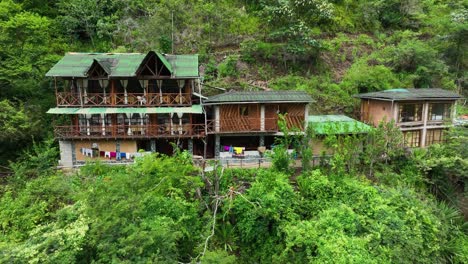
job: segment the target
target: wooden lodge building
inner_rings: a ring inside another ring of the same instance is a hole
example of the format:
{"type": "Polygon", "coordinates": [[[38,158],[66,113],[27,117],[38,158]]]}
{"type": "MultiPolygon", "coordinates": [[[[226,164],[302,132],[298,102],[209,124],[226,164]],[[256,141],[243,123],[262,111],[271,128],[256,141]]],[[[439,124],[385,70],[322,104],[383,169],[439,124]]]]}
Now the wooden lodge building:
{"type": "MultiPolygon", "coordinates": [[[[197,55],[168,55],[151,51],[146,54],[138,53],[68,53],[45,75],[53,78],[56,96],[56,107],[50,109],[48,113],[62,116],[56,120],[55,135],[59,142],[61,157],[60,166],[71,167],[91,159],[98,159],[124,162],[148,152],[172,154],[174,145],[186,150],[195,155],[211,158],[257,156],[274,144],[274,137],[282,135],[278,125],[279,114],[284,114],[288,128],[296,127],[302,134],[309,123],[320,128],[323,123],[332,123],[335,128],[338,122],[345,124],[339,133],[346,134],[368,131],[364,124],[342,116],[308,116],[308,105],[314,100],[305,92],[295,91],[229,92],[207,98],[202,95],[197,55]],[[359,124],[350,126],[350,122],[359,124]]],[[[358,95],[361,99],[362,121],[374,124],[385,118],[394,120],[403,131],[410,147],[423,146],[442,140],[442,131],[448,127],[454,115],[454,102],[461,97],[453,93],[440,89],[399,89],[358,95]]]]}
{"type": "Polygon", "coordinates": [[[463,98],[455,93],[447,90],[436,88],[426,88],[424,89],[394,89],[376,92],[365,93],[354,96],[361,99],[361,121],[372,124],[376,126],[383,120],[389,121],[393,120],[403,133],[405,141],[408,147],[424,147],[436,143],[440,143],[444,141],[444,131],[453,125],[453,121],[455,114],[455,108],[456,100],[463,98]]]}
{"type": "Polygon", "coordinates": [[[223,154],[230,155],[230,146],[241,146],[247,151],[257,152],[259,146],[269,146],[273,145],[275,136],[281,136],[282,133],[278,127],[278,120],[279,114],[283,114],[288,128],[298,128],[303,132],[307,124],[308,112],[308,104],[313,101],[310,96],[305,92],[293,91],[265,91],[261,92],[229,92],[213,96],[204,101],[204,106],[208,116],[208,133],[215,136],[208,139],[214,140],[215,157],[223,157],[223,154]]]}
{"type": "Polygon", "coordinates": [[[197,55],[165,55],[152,51],[147,54],[135,53],[68,53],[55,65],[49,71],[46,76],[53,77],[56,96],[56,107],[49,110],[49,114],[61,115],[63,123],[55,126],[55,135],[59,142],[61,157],[60,164],[66,168],[91,159],[114,160],[128,161],[142,154],[140,150],[170,154],[173,150],[173,144],[194,154],[210,158],[219,156],[225,146],[243,146],[243,151],[257,150],[259,146],[272,145],[274,136],[281,135],[277,127],[279,113],[287,113],[287,125],[303,129],[307,119],[307,105],[312,101],[308,93],[295,91],[257,92],[238,92],[226,93],[208,98],[201,96],[201,90],[197,55]]]}

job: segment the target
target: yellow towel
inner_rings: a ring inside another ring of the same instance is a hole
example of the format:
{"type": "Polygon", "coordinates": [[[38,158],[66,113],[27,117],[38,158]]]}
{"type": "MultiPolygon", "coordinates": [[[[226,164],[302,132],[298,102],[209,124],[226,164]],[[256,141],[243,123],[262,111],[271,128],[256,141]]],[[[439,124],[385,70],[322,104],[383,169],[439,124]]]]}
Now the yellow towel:
{"type": "Polygon", "coordinates": [[[234,150],[235,154],[242,154],[243,148],[244,147],[234,147],[234,150]]]}

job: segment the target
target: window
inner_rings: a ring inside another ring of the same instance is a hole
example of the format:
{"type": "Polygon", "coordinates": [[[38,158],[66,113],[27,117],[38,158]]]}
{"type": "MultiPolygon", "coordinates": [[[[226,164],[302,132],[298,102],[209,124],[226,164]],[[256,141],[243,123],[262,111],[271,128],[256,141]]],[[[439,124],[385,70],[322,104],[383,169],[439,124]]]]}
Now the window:
{"type": "Polygon", "coordinates": [[[130,123],[131,121],[131,125],[141,125],[143,122],[142,118],[139,113],[133,113],[131,116],[130,123]]]}
{"type": "Polygon", "coordinates": [[[240,116],[248,116],[249,114],[248,107],[246,106],[240,106],[239,108],[239,112],[240,116]]]}
{"type": "Polygon", "coordinates": [[[451,104],[447,103],[431,103],[433,104],[429,104],[429,111],[428,120],[431,121],[440,121],[450,119],[451,111],[451,104]]]}
{"type": "Polygon", "coordinates": [[[445,142],[444,134],[444,130],[440,129],[429,129],[431,130],[427,130],[426,137],[426,146],[428,146],[434,144],[445,142]]]}
{"type": "Polygon", "coordinates": [[[418,131],[407,131],[403,132],[403,135],[406,146],[411,147],[419,147],[420,145],[420,130],[416,130],[418,131]]]}
{"type": "Polygon", "coordinates": [[[127,118],[126,119],[126,114],[122,113],[118,113],[120,114],[117,114],[117,124],[120,125],[125,125],[129,122],[126,122],[127,118]]]}
{"type": "Polygon", "coordinates": [[[109,114],[105,115],[105,119],[104,119],[106,127],[107,126],[112,125],[112,122],[113,116],[109,114]]]}
{"type": "Polygon", "coordinates": [[[101,125],[101,115],[99,114],[92,114],[91,118],[90,118],[89,122],[91,126],[97,126],[101,125]]]}
{"type": "Polygon", "coordinates": [[[421,121],[422,119],[422,104],[401,104],[399,108],[399,122],[410,122],[421,121]]]}
{"type": "Polygon", "coordinates": [[[284,115],[288,113],[288,109],[287,105],[279,105],[278,110],[278,114],[280,114],[284,115]]]}

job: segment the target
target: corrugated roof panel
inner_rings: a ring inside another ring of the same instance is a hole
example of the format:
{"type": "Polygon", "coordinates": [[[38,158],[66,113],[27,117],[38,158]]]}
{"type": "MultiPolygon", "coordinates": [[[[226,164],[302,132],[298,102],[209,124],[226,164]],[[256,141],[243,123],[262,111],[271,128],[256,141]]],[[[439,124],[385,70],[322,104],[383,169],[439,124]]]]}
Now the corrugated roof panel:
{"type": "Polygon", "coordinates": [[[308,121],[309,125],[313,128],[316,134],[322,135],[345,134],[349,134],[366,133],[373,129],[369,126],[363,123],[346,116],[342,115],[317,115],[315,116],[309,116],[308,121]]]}
{"type": "Polygon", "coordinates": [[[266,102],[311,102],[313,101],[309,94],[303,91],[257,91],[253,92],[229,92],[209,97],[205,102],[208,104],[213,104],[234,103],[241,102],[245,103],[266,102]]]}
{"type": "Polygon", "coordinates": [[[199,76],[198,65],[198,56],[197,54],[193,55],[170,55],[166,54],[165,56],[169,63],[171,64],[174,77],[180,77],[178,78],[187,77],[197,77],[199,76]]]}
{"type": "Polygon", "coordinates": [[[137,53],[129,53],[125,54],[119,54],[118,59],[118,63],[112,68],[112,72],[111,77],[132,77],[136,76],[136,71],[137,71],[146,55],[145,54],[137,53]]]}
{"type": "Polygon", "coordinates": [[[52,114],[74,114],[81,108],[51,108],[45,113],[52,114]]]}
{"type": "Polygon", "coordinates": [[[64,57],[51,68],[46,74],[46,76],[53,77],[85,77],[94,60],[97,60],[104,69],[109,70],[111,74],[108,76],[115,77],[134,77],[136,72],[146,54],[138,53],[67,53],[64,57]]]}
{"type": "Polygon", "coordinates": [[[171,64],[170,63],[164,56],[165,55],[159,54],[161,53],[156,52],[156,56],[159,58],[169,71],[169,72],[173,73],[173,69],[171,64]]]}
{"type": "Polygon", "coordinates": [[[462,97],[456,93],[452,91],[447,90],[438,88],[421,88],[417,89],[413,88],[409,89],[397,88],[398,89],[393,89],[382,91],[366,93],[355,95],[355,97],[360,98],[366,99],[387,100],[392,100],[396,101],[401,100],[401,101],[410,100],[429,100],[444,99],[448,99],[452,100],[461,99],[462,97]]]}
{"type": "MultiPolygon", "coordinates": [[[[136,76],[136,72],[140,66],[147,54],[137,53],[67,53],[64,57],[51,68],[46,74],[46,76],[53,77],[85,77],[93,62],[93,60],[97,60],[100,65],[109,73],[109,77],[132,77],[136,76]]],[[[172,74],[175,78],[192,77],[199,77],[198,66],[198,55],[163,55],[159,53],[155,53],[172,74]]]]}

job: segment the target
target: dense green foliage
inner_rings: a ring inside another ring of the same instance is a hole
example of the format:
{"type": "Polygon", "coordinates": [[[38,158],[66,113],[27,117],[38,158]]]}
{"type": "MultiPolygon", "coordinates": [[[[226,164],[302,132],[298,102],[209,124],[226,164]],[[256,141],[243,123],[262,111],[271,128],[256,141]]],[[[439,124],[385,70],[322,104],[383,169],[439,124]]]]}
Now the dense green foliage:
{"type": "MultiPolygon", "coordinates": [[[[248,263],[257,262],[280,263],[330,262],[337,263],[466,263],[468,254],[468,234],[462,216],[457,210],[432,198],[433,186],[445,170],[449,170],[455,186],[462,180],[466,185],[466,152],[451,156],[460,148],[466,151],[466,140],[458,141],[459,135],[447,146],[435,146],[424,153],[406,154],[394,152],[391,148],[378,148],[379,144],[387,146],[381,134],[389,130],[383,126],[372,137],[377,147],[368,154],[382,157],[381,153],[387,153],[387,166],[374,166],[372,180],[366,179],[363,173],[368,172],[368,162],[344,161],[353,146],[338,138],[332,138],[328,141],[339,150],[328,165],[305,169],[299,174],[284,168],[284,150],[271,155],[281,155],[280,166],[260,170],[236,169],[224,170],[219,168],[207,175],[192,165],[190,156],[183,152],[170,157],[153,154],[139,158],[135,164],[127,166],[112,166],[96,163],[86,165],[77,172],[66,175],[50,170],[56,150],[47,145],[36,146],[35,151],[29,153],[28,158],[14,164],[15,173],[0,190],[0,262],[15,263],[106,263],[113,262],[138,263],[157,262],[248,263]]],[[[447,191],[444,185],[437,185],[440,191],[447,191]]]]}
{"type": "MultiPolygon", "coordinates": [[[[326,144],[336,153],[330,160],[324,159],[320,168],[313,169],[304,161],[299,174],[291,166],[293,161],[284,149],[294,146],[303,161],[310,160],[309,138],[284,137],[272,154],[273,168],[266,170],[217,170],[206,175],[193,166],[183,152],[172,158],[161,156],[147,156],[131,166],[123,167],[88,164],[78,172],[66,174],[54,171],[58,150],[51,139],[36,145],[51,135],[53,122],[44,112],[54,105],[53,81],[44,77],[45,72],[67,51],[110,52],[145,52],[152,50],[170,53],[199,53],[204,82],[211,86],[240,89],[305,90],[320,103],[312,106],[314,112],[355,114],[359,107],[352,94],[398,87],[439,87],[455,90],[466,96],[468,56],[468,3],[463,0],[258,0],[205,0],[195,1],[173,0],[50,0],[0,0],[0,166],[8,165],[13,173],[0,186],[0,262],[13,263],[163,262],[244,263],[260,262],[413,263],[468,263],[468,244],[466,225],[455,207],[467,197],[467,130],[454,130],[449,143],[410,153],[400,149],[401,134],[383,125],[366,137],[329,137],[326,144]],[[355,148],[364,141],[367,148],[355,148]]],[[[203,93],[208,95],[214,92],[206,86],[203,93]]]]}
{"type": "MultiPolygon", "coordinates": [[[[52,82],[44,77],[45,73],[66,51],[118,52],[145,52],[152,50],[166,52],[199,54],[203,77],[206,83],[204,94],[212,94],[211,86],[239,89],[296,89],[308,91],[321,104],[313,105],[313,111],[319,113],[343,113],[354,115],[357,111],[357,101],[351,97],[355,93],[399,87],[440,87],[466,93],[468,56],[467,57],[468,6],[465,0],[434,1],[430,0],[393,0],[389,1],[373,0],[323,0],[272,0],[250,1],[243,0],[201,1],[167,0],[132,1],[110,0],[106,1],[80,0],[26,1],[0,0],[0,100],[22,110],[31,119],[40,123],[43,128],[28,132],[28,138],[11,137],[16,142],[22,141],[19,150],[30,144],[33,140],[40,141],[50,135],[52,121],[43,113],[54,104],[52,82]]],[[[1,141],[3,152],[14,152],[8,157],[2,157],[0,163],[4,165],[17,157],[17,148],[1,141]]],[[[0,131],[9,129],[0,123],[0,131]]]]}

